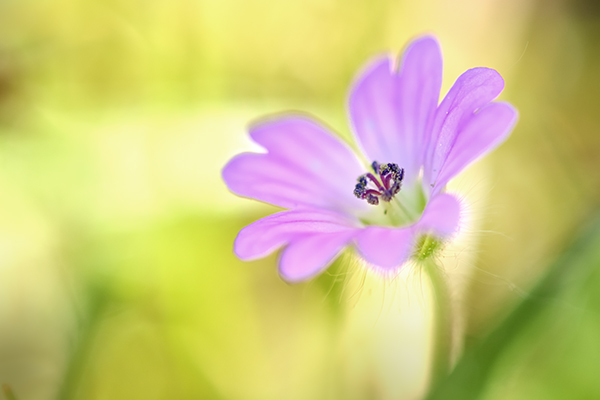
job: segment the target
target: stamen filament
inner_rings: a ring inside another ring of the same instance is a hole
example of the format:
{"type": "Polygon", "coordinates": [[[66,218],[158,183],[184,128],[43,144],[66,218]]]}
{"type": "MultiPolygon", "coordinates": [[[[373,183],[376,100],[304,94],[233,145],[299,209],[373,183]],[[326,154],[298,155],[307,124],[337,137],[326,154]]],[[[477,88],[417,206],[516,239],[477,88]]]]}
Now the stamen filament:
{"type": "Polygon", "coordinates": [[[393,175],[389,174],[383,177],[383,183],[386,189],[390,189],[390,181],[393,175]]]}
{"type": "Polygon", "coordinates": [[[366,175],[377,187],[382,193],[385,189],[381,184],[378,179],[375,178],[371,173],[367,173],[366,175]]]}

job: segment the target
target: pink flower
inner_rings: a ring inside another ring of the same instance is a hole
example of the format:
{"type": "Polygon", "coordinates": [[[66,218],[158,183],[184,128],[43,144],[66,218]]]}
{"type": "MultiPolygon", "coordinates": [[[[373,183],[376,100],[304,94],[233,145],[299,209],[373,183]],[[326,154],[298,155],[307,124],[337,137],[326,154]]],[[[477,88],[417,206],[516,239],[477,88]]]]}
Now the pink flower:
{"type": "Polygon", "coordinates": [[[438,106],[442,76],[442,56],[435,37],[427,36],[414,40],[405,51],[398,67],[389,55],[374,60],[358,78],[350,93],[348,106],[351,126],[362,151],[360,156],[317,121],[302,115],[281,115],[251,128],[250,133],[253,140],[266,149],[266,153],[242,153],[232,159],[223,169],[223,178],[230,190],[239,195],[256,199],[287,209],[252,223],[239,232],[234,245],[235,254],[244,261],[262,258],[284,246],[279,261],[279,273],[285,280],[293,282],[305,280],[323,271],[348,246],[354,246],[369,267],[384,273],[395,273],[415,254],[416,242],[426,236],[442,242],[458,232],[462,206],[456,196],[445,192],[446,184],[472,162],[496,147],[507,138],[517,119],[517,111],[509,103],[491,102],[503,91],[504,81],[494,69],[474,68],[462,74],[438,106]]]}

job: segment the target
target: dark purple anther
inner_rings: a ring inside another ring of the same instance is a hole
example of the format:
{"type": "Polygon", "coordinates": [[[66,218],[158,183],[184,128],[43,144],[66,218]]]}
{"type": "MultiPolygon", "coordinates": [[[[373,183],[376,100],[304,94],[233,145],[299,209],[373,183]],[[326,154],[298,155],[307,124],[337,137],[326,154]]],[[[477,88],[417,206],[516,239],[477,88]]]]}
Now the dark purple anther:
{"type": "Polygon", "coordinates": [[[397,179],[396,180],[401,182],[403,180],[404,176],[404,169],[402,168],[400,168],[398,172],[396,172],[397,179]]]}
{"type": "Polygon", "coordinates": [[[380,164],[375,161],[370,165],[377,176],[371,173],[367,173],[358,178],[358,182],[355,186],[354,193],[357,198],[363,199],[372,205],[378,205],[380,199],[388,203],[401,189],[401,184],[404,177],[404,169],[393,163],[380,164]],[[370,182],[375,188],[369,186],[370,182]]]}
{"type": "Polygon", "coordinates": [[[378,173],[379,169],[379,164],[375,161],[373,161],[371,165],[371,167],[375,173],[378,173]]]}
{"type": "Polygon", "coordinates": [[[379,199],[375,195],[369,194],[366,198],[367,202],[372,205],[378,205],[379,203],[379,199]]]}
{"type": "Polygon", "coordinates": [[[356,184],[354,191],[354,194],[357,198],[362,199],[365,193],[365,187],[359,184],[356,184]]]}

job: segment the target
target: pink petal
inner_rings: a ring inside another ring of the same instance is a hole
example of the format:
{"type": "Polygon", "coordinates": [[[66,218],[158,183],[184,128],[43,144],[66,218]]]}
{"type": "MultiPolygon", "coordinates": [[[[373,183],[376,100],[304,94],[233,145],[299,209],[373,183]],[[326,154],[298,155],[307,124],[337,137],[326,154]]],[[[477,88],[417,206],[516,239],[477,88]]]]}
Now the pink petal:
{"type": "Polygon", "coordinates": [[[349,102],[349,111],[355,134],[369,161],[390,162],[400,159],[399,148],[399,130],[397,118],[397,111],[399,107],[396,88],[398,84],[397,77],[393,71],[392,60],[388,55],[373,62],[360,77],[350,95],[349,102]]]}
{"type": "Polygon", "coordinates": [[[423,155],[424,138],[430,127],[438,100],[442,76],[442,61],[438,42],[430,36],[414,40],[404,53],[399,72],[395,72],[391,57],[382,57],[369,66],[358,79],[350,95],[349,102],[350,118],[357,138],[370,161],[387,162],[395,162],[405,169],[407,182],[411,182],[416,178],[423,155]]]}
{"type": "Polygon", "coordinates": [[[477,110],[495,99],[503,91],[504,83],[502,78],[495,70],[487,68],[475,68],[467,71],[459,77],[436,111],[434,122],[428,146],[428,153],[425,162],[424,180],[427,185],[435,183],[442,166],[446,160],[455,143],[458,133],[464,124],[473,114],[477,110]]]}
{"type": "Polygon", "coordinates": [[[455,176],[476,159],[490,152],[507,139],[517,120],[517,111],[510,105],[506,103],[491,103],[478,111],[466,122],[458,134],[455,142],[445,162],[437,179],[435,192],[443,187],[455,176]]]}
{"type": "Polygon", "coordinates": [[[361,225],[356,221],[339,214],[323,210],[293,210],[276,213],[259,220],[247,226],[240,231],[234,243],[234,252],[241,260],[255,260],[266,256],[283,246],[292,242],[297,239],[302,239],[311,234],[344,234],[352,231],[361,225]]]}
{"type": "Polygon", "coordinates": [[[461,206],[459,200],[453,195],[446,193],[442,193],[432,198],[427,205],[420,220],[416,223],[415,230],[421,233],[431,233],[442,238],[450,236],[458,231],[460,220],[461,206]]]}
{"type": "Polygon", "coordinates": [[[252,138],[267,149],[267,154],[243,153],[233,158],[223,169],[223,178],[230,190],[239,195],[253,198],[285,208],[311,207],[328,209],[350,213],[365,209],[367,204],[352,195],[357,177],[364,173],[364,168],[352,151],[346,144],[331,135],[326,128],[304,116],[285,116],[271,121],[265,122],[251,129],[252,138]]]}
{"type": "Polygon", "coordinates": [[[434,114],[438,104],[442,79],[442,73],[443,67],[441,51],[437,40],[432,37],[425,37],[413,42],[404,53],[403,59],[400,68],[400,81],[399,85],[400,97],[400,107],[399,111],[400,131],[402,140],[401,147],[404,152],[402,160],[406,160],[407,170],[415,171],[415,177],[423,161],[426,143],[425,139],[428,135],[432,127],[434,114]]]}
{"type": "Polygon", "coordinates": [[[356,245],[357,249],[364,259],[370,263],[384,270],[390,270],[399,269],[410,257],[414,243],[414,232],[410,227],[406,228],[392,228],[372,226],[361,230],[356,237],[356,245]]]}
{"type": "Polygon", "coordinates": [[[307,234],[302,237],[296,237],[287,247],[282,253],[279,262],[279,272],[282,278],[289,282],[298,282],[311,278],[326,269],[340,254],[355,234],[355,230],[344,231],[346,232],[322,233],[315,233],[307,234]]]}

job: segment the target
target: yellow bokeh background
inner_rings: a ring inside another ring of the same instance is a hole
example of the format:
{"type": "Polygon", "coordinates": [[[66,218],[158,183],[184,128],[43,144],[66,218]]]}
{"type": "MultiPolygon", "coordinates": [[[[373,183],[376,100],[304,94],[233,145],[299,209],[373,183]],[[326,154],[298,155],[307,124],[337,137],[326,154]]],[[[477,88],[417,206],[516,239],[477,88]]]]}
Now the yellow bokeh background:
{"type": "MultiPolygon", "coordinates": [[[[246,136],[247,125],[267,114],[299,109],[327,122],[343,139],[352,140],[346,120],[346,95],[354,76],[372,57],[387,52],[399,53],[410,39],[425,32],[437,35],[444,54],[444,93],[462,72],[477,65],[498,69],[507,83],[501,98],[514,104],[520,113],[520,121],[508,142],[452,184],[472,202],[472,225],[443,259],[455,298],[461,334],[455,351],[489,331],[528,291],[600,201],[599,71],[600,11],[594,1],[474,0],[376,1],[302,0],[6,0],[0,3],[0,384],[8,384],[18,399],[421,399],[425,391],[429,363],[431,296],[419,273],[411,270],[391,282],[366,274],[354,257],[345,254],[329,271],[311,282],[289,286],[276,275],[276,255],[250,263],[241,262],[232,254],[232,243],[240,228],[277,210],[273,207],[233,196],[221,181],[220,170],[235,153],[258,148],[246,136]]],[[[500,372],[484,399],[547,399],[557,392],[546,388],[547,376],[500,372]]],[[[516,354],[503,362],[525,370],[536,358],[523,363],[516,354]]]]}

